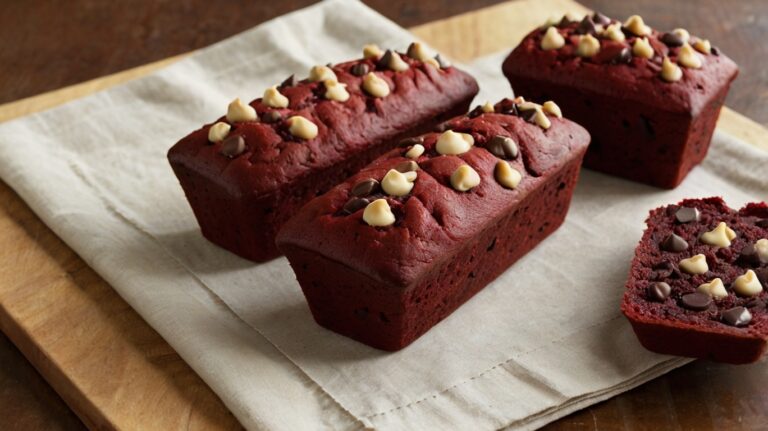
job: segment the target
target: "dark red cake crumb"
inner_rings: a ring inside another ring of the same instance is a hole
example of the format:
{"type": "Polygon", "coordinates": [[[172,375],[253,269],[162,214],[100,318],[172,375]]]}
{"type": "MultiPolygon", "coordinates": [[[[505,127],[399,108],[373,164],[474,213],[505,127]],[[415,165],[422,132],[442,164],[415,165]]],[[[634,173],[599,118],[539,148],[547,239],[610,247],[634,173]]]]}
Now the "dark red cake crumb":
{"type": "Polygon", "coordinates": [[[663,188],[674,188],[683,180],[691,169],[702,161],[707,153],[718,116],[731,82],[737,77],[738,69],[735,63],[703,39],[692,36],[686,41],[684,37],[672,32],[664,33],[650,28],[646,36],[653,54],[649,59],[633,54],[633,45],[644,37],[637,36],[619,21],[593,14],[580,22],[565,20],[553,26],[544,26],[529,33],[505,60],[502,69],[514,90],[537,101],[555,98],[570,118],[586,128],[592,136],[592,142],[584,161],[584,167],[663,188]],[[600,48],[597,54],[586,56],[577,55],[579,40],[586,36],[597,38],[600,48]],[[543,49],[542,42],[548,28],[553,28],[565,41],[558,49],[543,49]],[[670,83],[661,76],[665,57],[680,69],[681,79],[670,83]],[[698,47],[693,55],[702,61],[701,68],[685,67],[680,57],[682,49],[691,50],[692,45],[698,47]],[[623,40],[613,40],[603,31],[611,25],[619,26],[618,33],[623,40]]]}
{"type": "Polygon", "coordinates": [[[447,122],[436,132],[403,141],[403,147],[391,151],[321,197],[311,200],[278,234],[277,243],[290,262],[308,302],[312,314],[320,325],[379,349],[394,350],[404,348],[460,306],[561,225],[566,214],[590,136],[575,123],[554,115],[544,115],[544,109],[519,100],[505,100],[447,122]],[[411,188],[400,181],[404,194],[395,196],[386,177],[401,178],[400,174],[413,179],[411,188]],[[450,136],[457,147],[446,145],[450,136]]]}
{"type": "MultiPolygon", "coordinates": [[[[261,97],[248,105],[256,111],[257,120],[228,121],[225,116],[216,121],[231,125],[228,136],[220,142],[209,142],[209,134],[214,122],[186,136],[169,150],[168,158],[193,210],[204,236],[212,242],[247,259],[265,261],[280,255],[273,241],[278,230],[304,203],[326,191],[396,145],[401,138],[426,132],[444,120],[466,112],[478,89],[476,81],[465,72],[450,66],[438,67],[439,59],[418,60],[401,53],[399,58],[409,69],[393,71],[372,57],[333,65],[329,68],[349,95],[348,100],[328,100],[326,81],[297,80],[293,75],[277,87],[289,103],[287,108],[268,106],[261,97]],[[317,135],[308,139],[294,136],[289,129],[292,116],[300,116],[317,126],[317,135]],[[389,88],[389,94],[374,97],[365,90],[363,83],[369,72],[384,81],[389,88]]],[[[390,59],[396,54],[389,52],[390,59]]]]}
{"type": "Polygon", "coordinates": [[[643,237],[636,250],[621,308],[642,344],[648,349],[659,353],[708,359],[736,364],[754,362],[766,352],[768,336],[768,314],[766,310],[768,277],[768,206],[764,203],[752,203],[737,211],[730,208],[719,198],[687,200],[651,211],[643,237]],[[707,272],[686,270],[681,261],[703,254],[707,272]],[[716,278],[722,281],[721,294],[713,295],[706,290],[716,278]],[[674,242],[686,242],[688,247],[668,247],[671,237],[677,237],[674,242]],[[734,235],[724,235],[716,229],[723,222],[734,235]],[[750,270],[756,277],[746,290],[743,286],[750,270]],[[722,243],[713,245],[719,237],[722,243]]]}

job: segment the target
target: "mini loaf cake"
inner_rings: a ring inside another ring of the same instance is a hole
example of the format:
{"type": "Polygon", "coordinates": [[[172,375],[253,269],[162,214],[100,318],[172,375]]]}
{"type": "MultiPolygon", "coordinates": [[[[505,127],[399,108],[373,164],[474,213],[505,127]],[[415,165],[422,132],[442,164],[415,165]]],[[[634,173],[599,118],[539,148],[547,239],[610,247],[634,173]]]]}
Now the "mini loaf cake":
{"type": "Polygon", "coordinates": [[[558,103],[571,119],[587,128],[593,139],[583,165],[595,170],[664,188],[675,188],[693,167],[701,162],[707,153],[718,115],[731,83],[738,73],[737,66],[707,40],[692,36],[683,28],[664,33],[647,27],[640,16],[633,16],[623,23],[596,13],[580,20],[567,16],[558,22],[550,22],[529,34],[503,63],[503,71],[516,92],[527,95],[533,100],[547,100],[556,94],[558,103]]]}
{"type": "Polygon", "coordinates": [[[386,350],[398,350],[412,342],[480,290],[562,224],[590,137],[582,127],[561,117],[560,109],[551,101],[540,106],[520,99],[506,99],[495,105],[487,104],[440,126],[438,131],[402,141],[402,147],[389,152],[328,193],[309,202],[281,231],[276,242],[289,260],[306,297],[313,316],[320,325],[374,347],[386,350]]]}
{"type": "Polygon", "coordinates": [[[730,363],[748,363],[758,360],[766,350],[768,335],[768,313],[766,309],[768,281],[768,206],[764,203],[748,205],[738,211],[731,209],[719,198],[689,200],[653,210],[647,221],[648,226],[636,251],[621,308],[644,347],[659,353],[710,359],[730,363]]]}
{"type": "Polygon", "coordinates": [[[169,150],[168,157],[206,238],[224,248],[253,261],[269,260],[279,254],[273,242],[278,228],[309,199],[321,194],[397,144],[402,137],[422,133],[440,122],[466,111],[478,90],[477,82],[469,75],[449,65],[438,56],[432,57],[420,43],[413,43],[405,54],[381,50],[373,45],[365,46],[363,59],[333,65],[312,67],[308,79],[299,81],[292,76],[279,85],[268,88],[263,97],[247,104],[237,99],[230,104],[226,115],[185,137],[169,150]]]}

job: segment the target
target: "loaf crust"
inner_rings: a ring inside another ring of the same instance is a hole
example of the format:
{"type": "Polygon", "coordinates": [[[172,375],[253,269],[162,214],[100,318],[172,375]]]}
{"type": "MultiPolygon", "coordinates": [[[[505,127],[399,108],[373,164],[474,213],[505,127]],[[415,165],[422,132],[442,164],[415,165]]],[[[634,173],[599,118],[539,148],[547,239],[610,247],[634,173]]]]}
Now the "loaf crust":
{"type": "Polygon", "coordinates": [[[444,318],[560,226],[566,214],[589,136],[583,128],[566,119],[550,117],[551,127],[546,130],[517,115],[499,112],[511,102],[506,100],[496,105],[493,113],[473,112],[450,121],[441,128],[472,135],[475,144],[468,152],[457,155],[439,155],[435,148],[442,131],[422,135],[423,154],[413,160],[419,164],[418,176],[410,193],[401,197],[387,196],[382,192],[370,197],[386,199],[397,220],[390,227],[372,227],[363,220],[363,209],[348,214],[343,210],[356,184],[369,179],[381,180],[390,169],[410,160],[405,154],[413,147],[409,145],[391,151],[324,195],[311,201],[278,234],[277,244],[290,261],[316,320],[325,327],[380,349],[393,350],[403,348],[444,318]],[[495,178],[495,166],[501,159],[486,149],[494,136],[510,137],[519,145],[519,156],[506,161],[523,176],[515,189],[504,188],[495,178]],[[467,164],[479,174],[480,183],[469,191],[459,192],[451,184],[450,176],[461,164],[467,164]]]}
{"type": "MultiPolygon", "coordinates": [[[[538,101],[556,97],[559,104],[572,120],[588,129],[592,137],[592,143],[584,161],[584,167],[663,188],[674,188],[682,181],[691,169],[702,161],[706,155],[720,110],[731,83],[738,73],[736,64],[714,47],[710,54],[696,53],[703,63],[699,69],[680,67],[683,77],[675,82],[667,82],[661,76],[663,58],[668,57],[677,65],[681,48],[667,46],[661,39],[666,34],[653,29],[647,38],[655,54],[649,59],[631,55],[632,47],[638,38],[624,28],[625,41],[612,41],[596,33],[600,44],[600,53],[590,57],[578,57],[576,51],[584,27],[583,23],[564,20],[554,26],[566,41],[562,48],[547,50],[540,48],[547,26],[530,32],[504,61],[502,68],[514,90],[538,101]]],[[[691,45],[701,39],[690,37],[691,45]]],[[[622,25],[617,20],[610,20],[614,24],[622,25]]]]}
{"type": "MultiPolygon", "coordinates": [[[[278,90],[291,101],[287,108],[270,108],[259,98],[248,104],[256,110],[260,120],[233,123],[229,136],[241,135],[245,142],[245,150],[233,159],[222,154],[222,142],[212,143],[207,139],[211,123],[185,137],[170,149],[168,158],[194,211],[203,233],[209,240],[243,257],[256,261],[264,261],[279,255],[273,240],[279,227],[308,200],[322,193],[395,145],[400,138],[428,130],[437,123],[467,110],[478,89],[476,80],[454,67],[440,67],[400,55],[409,66],[408,70],[397,72],[376,65],[376,59],[362,59],[339,64],[330,67],[351,96],[346,102],[325,99],[325,83],[305,80],[278,90]],[[364,65],[389,84],[390,92],[386,97],[373,97],[362,89],[362,77],[351,73],[354,66],[364,65]],[[316,138],[305,140],[291,135],[287,119],[297,114],[316,124],[318,131],[316,138]],[[267,122],[269,112],[280,113],[278,121],[267,122]]],[[[224,116],[216,121],[227,121],[224,116]]]]}

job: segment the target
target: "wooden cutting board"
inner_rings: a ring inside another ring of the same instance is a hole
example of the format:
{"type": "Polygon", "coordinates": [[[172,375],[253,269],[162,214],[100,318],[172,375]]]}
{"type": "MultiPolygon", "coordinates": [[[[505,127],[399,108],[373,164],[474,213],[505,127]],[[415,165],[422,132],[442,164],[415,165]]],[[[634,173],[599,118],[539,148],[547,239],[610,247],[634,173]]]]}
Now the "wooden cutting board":
{"type": "MultiPolygon", "coordinates": [[[[151,328],[90,268],[30,211],[25,203],[4,183],[0,182],[0,326],[89,428],[161,430],[188,429],[237,429],[240,425],[218,398],[161,337],[151,328]]],[[[413,28],[413,33],[455,60],[466,61],[515,46],[528,31],[552,15],[561,15],[568,11],[586,13],[585,8],[569,0],[522,0],[506,3],[413,28]]],[[[179,60],[183,55],[80,84],[0,106],[0,122],[43,110],[144,75],[179,60]]],[[[768,149],[768,130],[726,107],[721,114],[718,127],[756,146],[768,149]]]]}

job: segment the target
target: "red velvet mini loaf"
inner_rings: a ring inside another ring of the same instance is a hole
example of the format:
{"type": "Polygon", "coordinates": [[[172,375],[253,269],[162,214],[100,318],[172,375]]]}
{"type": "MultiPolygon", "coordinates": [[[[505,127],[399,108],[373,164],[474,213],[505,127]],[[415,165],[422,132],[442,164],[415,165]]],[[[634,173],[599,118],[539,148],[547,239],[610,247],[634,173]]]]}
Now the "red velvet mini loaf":
{"type": "Polygon", "coordinates": [[[478,90],[477,82],[469,75],[445,63],[439,56],[432,58],[419,43],[413,43],[404,56],[388,50],[384,54],[374,46],[366,46],[364,59],[312,68],[308,79],[298,81],[292,76],[280,85],[267,89],[263,97],[246,105],[238,99],[231,103],[226,116],[190,134],[170,149],[168,158],[194,212],[204,236],[214,243],[243,257],[256,261],[268,260],[280,255],[273,241],[280,226],[311,198],[321,194],[397,144],[402,137],[422,133],[440,122],[466,111],[478,90]]]}
{"type": "Polygon", "coordinates": [[[665,33],[647,27],[639,16],[633,16],[623,24],[597,13],[578,21],[565,17],[558,23],[550,23],[528,34],[503,63],[503,71],[516,92],[525,94],[533,100],[546,100],[556,95],[558,103],[571,119],[587,128],[593,139],[584,161],[584,167],[663,188],[674,188],[683,180],[691,169],[703,160],[708,150],[718,115],[731,83],[738,73],[737,66],[706,40],[689,35],[684,28],[665,33]]]}
{"type": "Polygon", "coordinates": [[[768,280],[768,204],[750,204],[738,211],[732,210],[719,198],[688,200],[652,211],[647,221],[648,227],[636,251],[621,308],[644,347],[659,353],[708,359],[736,364],[754,362],[765,353],[768,339],[768,313],[766,309],[768,280]]]}
{"type": "Polygon", "coordinates": [[[493,106],[489,104],[447,122],[435,132],[402,141],[403,147],[389,152],[337,187],[307,204],[279,233],[277,243],[289,260],[306,297],[313,316],[320,325],[374,347],[386,350],[398,350],[411,343],[476,293],[563,223],[590,135],[580,126],[561,117],[559,108],[551,101],[541,106],[517,99],[517,103],[507,99],[493,106]]]}

